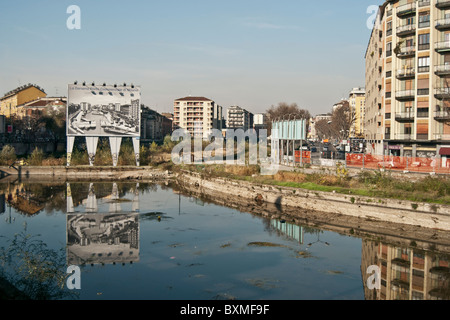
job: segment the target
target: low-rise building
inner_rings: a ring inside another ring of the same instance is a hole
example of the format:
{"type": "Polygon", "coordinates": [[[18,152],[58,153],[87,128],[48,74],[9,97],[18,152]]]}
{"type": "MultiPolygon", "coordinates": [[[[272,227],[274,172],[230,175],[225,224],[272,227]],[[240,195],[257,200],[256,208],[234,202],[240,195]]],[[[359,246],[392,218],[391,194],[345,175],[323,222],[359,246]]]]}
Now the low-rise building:
{"type": "Polygon", "coordinates": [[[141,141],[145,143],[146,142],[162,142],[166,136],[172,134],[172,121],[166,116],[162,115],[146,106],[141,106],[141,141]]]}
{"type": "Polygon", "coordinates": [[[21,105],[17,106],[16,118],[23,119],[27,117],[39,117],[47,113],[66,113],[67,98],[63,97],[46,97],[42,98],[39,98],[21,105]]]}
{"type": "Polygon", "coordinates": [[[43,89],[36,85],[28,84],[17,88],[8,92],[4,96],[0,98],[0,115],[4,115],[9,118],[17,115],[18,107],[32,101],[36,100],[40,98],[45,98],[47,95],[43,89]]]}

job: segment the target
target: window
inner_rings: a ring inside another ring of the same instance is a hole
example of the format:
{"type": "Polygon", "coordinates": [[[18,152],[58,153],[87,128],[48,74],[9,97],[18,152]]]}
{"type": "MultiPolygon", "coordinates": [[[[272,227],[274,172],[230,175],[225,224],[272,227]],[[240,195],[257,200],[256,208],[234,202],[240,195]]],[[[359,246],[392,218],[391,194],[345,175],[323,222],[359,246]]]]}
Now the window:
{"type": "Polygon", "coordinates": [[[390,42],[386,44],[386,56],[388,57],[392,55],[392,42],[390,42]]]}
{"type": "Polygon", "coordinates": [[[419,28],[429,27],[430,25],[430,13],[429,11],[427,12],[421,12],[419,15],[419,28]]]}
{"type": "Polygon", "coordinates": [[[430,48],[430,34],[423,34],[419,35],[419,50],[426,50],[430,48]]]}
{"type": "Polygon", "coordinates": [[[418,82],[418,95],[428,95],[429,93],[429,79],[419,79],[418,82]]]}
{"type": "Polygon", "coordinates": [[[430,66],[430,57],[419,57],[418,60],[418,71],[419,73],[424,72],[429,72],[430,66]]]}

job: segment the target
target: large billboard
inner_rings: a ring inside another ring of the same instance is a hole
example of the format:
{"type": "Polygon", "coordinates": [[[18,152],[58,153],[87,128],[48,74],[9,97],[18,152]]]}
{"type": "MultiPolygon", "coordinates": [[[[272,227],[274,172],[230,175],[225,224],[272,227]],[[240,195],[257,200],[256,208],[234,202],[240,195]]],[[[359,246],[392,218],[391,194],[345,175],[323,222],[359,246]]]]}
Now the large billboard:
{"type": "Polygon", "coordinates": [[[73,84],[68,86],[67,117],[67,136],[100,137],[104,136],[131,137],[139,137],[141,117],[140,110],[141,92],[140,87],[128,86],[102,86],[73,84]]]}
{"type": "Polygon", "coordinates": [[[306,140],[306,120],[302,119],[300,120],[280,121],[276,121],[272,123],[272,130],[278,130],[275,138],[282,140],[306,140]]]}

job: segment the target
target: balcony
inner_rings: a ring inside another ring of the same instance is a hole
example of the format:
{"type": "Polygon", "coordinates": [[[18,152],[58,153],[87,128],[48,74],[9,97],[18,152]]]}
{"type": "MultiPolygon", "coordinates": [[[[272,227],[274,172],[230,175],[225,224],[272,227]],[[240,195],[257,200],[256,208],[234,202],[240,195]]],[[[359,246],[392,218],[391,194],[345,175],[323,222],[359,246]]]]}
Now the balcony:
{"type": "Polygon", "coordinates": [[[399,6],[397,9],[397,16],[400,17],[401,17],[413,14],[416,12],[416,3],[410,3],[402,6],[399,6]]]}
{"type": "Polygon", "coordinates": [[[410,133],[403,133],[399,134],[396,134],[395,136],[395,140],[402,140],[407,141],[412,140],[414,139],[414,135],[410,133]]]}
{"type": "Polygon", "coordinates": [[[436,88],[435,90],[435,94],[434,94],[436,99],[443,100],[441,99],[446,99],[450,98],[450,88],[446,87],[442,87],[440,88],[436,88]]]}
{"type": "Polygon", "coordinates": [[[440,42],[436,42],[435,45],[435,51],[439,53],[447,52],[450,51],[450,41],[444,41],[440,42]]]}
{"type": "MultiPolygon", "coordinates": [[[[404,58],[414,56],[416,51],[416,47],[414,46],[409,46],[407,47],[401,47],[396,53],[398,58],[404,58]]],[[[449,46],[450,48],[450,44],[449,42],[449,46]]]]}
{"type": "Polygon", "coordinates": [[[410,25],[406,25],[397,27],[397,36],[406,36],[414,34],[416,30],[416,26],[413,24],[408,24],[410,25]]]}
{"type": "Polygon", "coordinates": [[[434,119],[439,122],[446,122],[450,121],[450,110],[447,109],[447,110],[436,111],[434,114],[434,119]]]}
{"type": "Polygon", "coordinates": [[[410,100],[414,100],[415,96],[415,90],[404,90],[402,91],[397,91],[396,94],[396,99],[400,101],[410,100]]]}
{"type": "Polygon", "coordinates": [[[450,0],[437,0],[436,3],[436,7],[440,9],[443,9],[450,8],[450,0]]]}
{"type": "Polygon", "coordinates": [[[396,75],[397,79],[401,80],[405,79],[412,78],[415,76],[415,69],[410,67],[406,67],[398,70],[396,75]]]}
{"type": "Polygon", "coordinates": [[[438,19],[436,22],[436,26],[435,24],[436,29],[441,30],[445,30],[450,28],[450,19],[448,18],[444,18],[446,19],[438,19]]]}
{"type": "Polygon", "coordinates": [[[440,141],[450,141],[450,134],[437,133],[439,134],[434,134],[434,139],[440,141]]]}
{"type": "Polygon", "coordinates": [[[398,122],[405,123],[414,122],[415,117],[415,113],[414,110],[412,110],[410,111],[403,112],[397,113],[395,115],[395,120],[398,122]]]}
{"type": "Polygon", "coordinates": [[[418,1],[419,7],[429,6],[430,4],[430,0],[420,0],[418,1]]]}
{"type": "Polygon", "coordinates": [[[446,65],[439,65],[435,66],[435,74],[439,76],[443,76],[450,75],[450,64],[446,65]]]}

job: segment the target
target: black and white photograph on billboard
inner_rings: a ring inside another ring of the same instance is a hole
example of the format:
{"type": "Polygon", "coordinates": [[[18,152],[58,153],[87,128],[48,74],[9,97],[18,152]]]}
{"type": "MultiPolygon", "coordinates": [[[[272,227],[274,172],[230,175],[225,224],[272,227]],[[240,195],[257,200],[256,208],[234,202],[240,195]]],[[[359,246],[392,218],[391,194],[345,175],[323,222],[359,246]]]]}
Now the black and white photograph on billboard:
{"type": "Polygon", "coordinates": [[[69,85],[68,92],[67,115],[67,136],[92,136],[96,137],[107,136],[134,137],[140,136],[140,106],[141,96],[140,87],[130,86],[102,86],[73,84],[69,85]]]}

